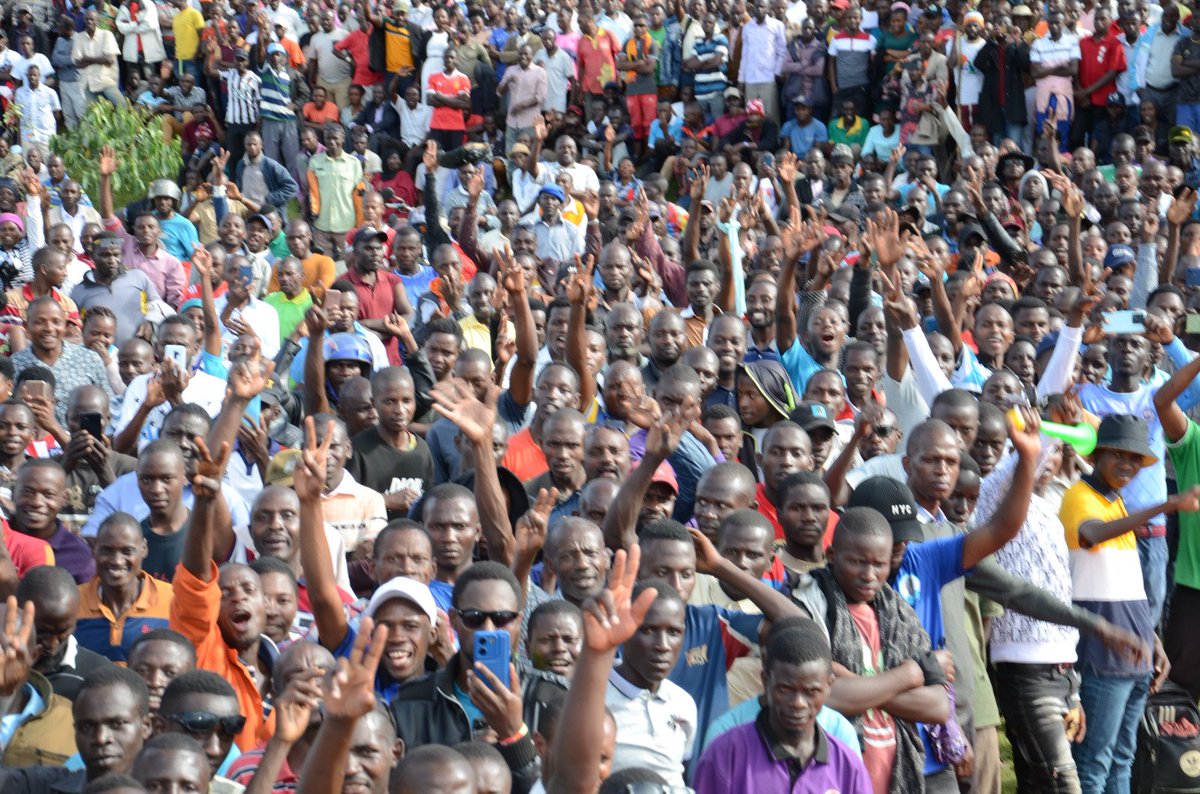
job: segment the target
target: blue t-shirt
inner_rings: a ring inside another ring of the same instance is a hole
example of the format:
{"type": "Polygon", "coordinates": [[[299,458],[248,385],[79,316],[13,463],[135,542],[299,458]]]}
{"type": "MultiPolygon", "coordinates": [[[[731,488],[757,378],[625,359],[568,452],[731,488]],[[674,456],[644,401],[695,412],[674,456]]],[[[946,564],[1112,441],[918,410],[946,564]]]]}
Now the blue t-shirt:
{"type": "Polygon", "coordinates": [[[801,126],[796,119],[791,119],[783,125],[780,134],[788,139],[790,145],[790,149],[799,159],[803,159],[817,144],[828,142],[828,133],[826,127],[818,121],[810,119],[807,125],[801,126]]]}
{"type": "MultiPolygon", "coordinates": [[[[941,590],[944,585],[961,577],[967,572],[961,567],[966,534],[957,535],[918,543],[909,543],[892,586],[914,610],[930,637],[933,649],[944,648],[944,626],[941,607],[941,590]]],[[[925,748],[926,765],[924,770],[926,775],[938,773],[946,766],[935,761],[925,726],[918,723],[918,730],[925,748]]]]}
{"type": "Polygon", "coordinates": [[[678,662],[668,678],[692,696],[697,706],[697,736],[704,736],[711,722],[729,709],[727,670],[732,659],[727,656],[727,650],[756,645],[759,628],[764,618],[761,614],[750,614],[709,605],[703,606],[687,605],[684,641],[678,662]]]}
{"type": "Polygon", "coordinates": [[[407,275],[397,271],[393,271],[400,279],[405,289],[410,304],[415,307],[420,297],[429,291],[431,282],[437,277],[436,271],[428,265],[421,265],[415,274],[407,275]]]}

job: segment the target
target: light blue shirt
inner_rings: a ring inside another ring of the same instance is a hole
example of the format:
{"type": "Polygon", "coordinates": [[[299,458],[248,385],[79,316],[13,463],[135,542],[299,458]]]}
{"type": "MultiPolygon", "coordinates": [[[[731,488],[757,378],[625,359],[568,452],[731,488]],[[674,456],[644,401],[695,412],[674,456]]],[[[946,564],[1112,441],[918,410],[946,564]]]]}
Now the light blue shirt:
{"type": "Polygon", "coordinates": [[[25,683],[24,688],[28,696],[27,703],[21,712],[0,717],[0,748],[6,748],[21,725],[44,710],[46,702],[31,684],[25,683]]]}
{"type": "MultiPolygon", "coordinates": [[[[91,515],[81,531],[82,537],[95,537],[101,523],[114,512],[126,512],[139,522],[147,518],[150,512],[139,491],[136,472],[130,472],[119,477],[98,495],[91,515]]],[[[246,502],[228,482],[222,482],[222,492],[228,505],[234,529],[247,529],[249,523],[249,508],[246,502]]],[[[194,498],[192,487],[189,483],[184,485],[182,492],[182,501],[189,510],[193,508],[194,498]]]]}
{"type": "MultiPolygon", "coordinates": [[[[693,758],[699,758],[711,743],[721,735],[741,725],[753,722],[761,711],[761,706],[758,698],[750,698],[729,710],[711,723],[699,750],[693,754],[693,758]]],[[[816,717],[817,724],[830,736],[840,741],[861,758],[861,746],[859,738],[853,726],[846,717],[826,706],[822,706],[816,717]]]]}

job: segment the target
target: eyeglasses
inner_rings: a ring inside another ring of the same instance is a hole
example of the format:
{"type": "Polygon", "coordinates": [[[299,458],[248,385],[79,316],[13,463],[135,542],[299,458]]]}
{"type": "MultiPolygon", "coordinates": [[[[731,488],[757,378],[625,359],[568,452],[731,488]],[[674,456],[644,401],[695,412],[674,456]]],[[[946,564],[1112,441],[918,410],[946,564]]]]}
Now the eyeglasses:
{"type": "Polygon", "coordinates": [[[489,618],[495,627],[504,628],[519,617],[519,613],[512,611],[484,611],[476,609],[467,609],[465,610],[456,610],[464,626],[469,629],[474,630],[480,629],[489,618]]]}
{"type": "Polygon", "coordinates": [[[179,725],[187,733],[198,735],[208,735],[218,728],[226,737],[233,738],[240,734],[245,726],[246,720],[245,716],[239,715],[222,716],[204,711],[189,711],[165,716],[167,719],[179,725]]]}

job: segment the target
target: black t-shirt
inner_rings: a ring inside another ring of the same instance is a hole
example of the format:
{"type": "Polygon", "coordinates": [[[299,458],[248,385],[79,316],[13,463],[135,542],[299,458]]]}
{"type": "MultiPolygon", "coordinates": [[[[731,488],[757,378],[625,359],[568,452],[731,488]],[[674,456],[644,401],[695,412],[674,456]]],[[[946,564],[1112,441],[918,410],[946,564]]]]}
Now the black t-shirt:
{"type": "MultiPolygon", "coordinates": [[[[382,494],[387,494],[405,488],[411,488],[420,496],[434,484],[434,470],[432,454],[425,440],[410,432],[410,447],[405,450],[396,449],[381,436],[377,427],[373,426],[352,437],[353,454],[345,467],[357,482],[382,494]]],[[[405,513],[389,511],[388,520],[405,517],[405,513]]]]}
{"type": "Polygon", "coordinates": [[[171,582],[174,576],[183,551],[186,533],[183,528],[173,534],[164,536],[152,531],[148,518],[141,522],[142,531],[148,547],[148,552],[142,566],[145,571],[156,579],[171,582]]]}

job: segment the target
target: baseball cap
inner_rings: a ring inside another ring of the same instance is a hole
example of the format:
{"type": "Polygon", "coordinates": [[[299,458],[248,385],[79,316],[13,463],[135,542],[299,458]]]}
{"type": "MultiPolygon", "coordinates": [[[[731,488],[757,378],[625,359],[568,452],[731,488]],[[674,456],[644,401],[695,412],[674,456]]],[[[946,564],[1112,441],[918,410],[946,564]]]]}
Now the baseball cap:
{"type": "Polygon", "coordinates": [[[276,42],[273,42],[267,46],[267,54],[272,55],[276,53],[286,54],[286,49],[280,44],[276,42]]]}
{"type": "Polygon", "coordinates": [[[960,231],[959,238],[960,246],[973,236],[978,236],[986,242],[987,237],[982,226],[976,223],[968,223],[963,226],[960,231]]]}
{"type": "Polygon", "coordinates": [[[804,94],[798,94],[793,100],[793,106],[799,106],[812,107],[812,101],[804,94]]]}
{"type": "Polygon", "coordinates": [[[427,615],[432,625],[437,625],[437,606],[427,585],[407,577],[399,576],[389,580],[376,589],[362,615],[368,617],[373,617],[375,613],[384,603],[393,599],[400,598],[408,601],[416,606],[427,615]]]}
{"type": "Polygon", "coordinates": [[[365,226],[357,231],[353,239],[353,245],[356,246],[361,243],[376,240],[385,243],[387,242],[387,234],[368,226],[365,226]]]}
{"type": "Polygon", "coordinates": [[[269,217],[264,214],[257,213],[250,216],[246,222],[255,221],[262,223],[269,232],[274,232],[273,225],[269,217]]]}
{"type": "Polygon", "coordinates": [[[828,217],[833,220],[840,222],[851,222],[856,224],[860,224],[862,219],[861,209],[857,205],[849,202],[845,202],[836,209],[829,212],[828,217]]]}
{"type": "Polygon", "coordinates": [[[651,484],[658,483],[663,483],[670,487],[677,496],[679,492],[679,488],[676,476],[670,463],[664,460],[659,465],[656,469],[651,478],[651,484]]]}
{"type": "Polygon", "coordinates": [[[250,53],[248,48],[243,48],[237,50],[235,54],[235,59],[240,59],[249,60],[250,53]]]}
{"type": "Polygon", "coordinates": [[[1168,136],[1170,143],[1191,143],[1194,138],[1191,128],[1184,126],[1175,126],[1170,129],[1168,136]]]}
{"type": "Polygon", "coordinates": [[[1111,268],[1115,268],[1136,262],[1136,254],[1131,246],[1123,244],[1117,244],[1109,247],[1104,260],[1104,267],[1111,268]]]}
{"type": "Polygon", "coordinates": [[[301,460],[302,451],[297,449],[288,449],[278,453],[270,460],[266,475],[267,483],[274,485],[278,485],[291,488],[294,482],[294,473],[301,460]]]}
{"type": "Polygon", "coordinates": [[[824,428],[836,432],[836,425],[827,407],[822,403],[811,401],[805,401],[798,404],[789,415],[789,419],[799,425],[807,432],[820,428],[824,428]]]}
{"type": "Polygon", "coordinates": [[[924,539],[913,494],[907,485],[888,476],[878,476],[864,479],[855,489],[848,502],[846,507],[865,507],[875,510],[888,520],[892,529],[894,543],[920,541],[924,539]]]}
{"type": "Polygon", "coordinates": [[[1015,6],[1011,9],[1010,16],[1015,17],[1034,16],[1034,13],[1028,5],[1022,3],[1015,6]]]}

